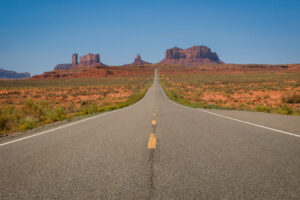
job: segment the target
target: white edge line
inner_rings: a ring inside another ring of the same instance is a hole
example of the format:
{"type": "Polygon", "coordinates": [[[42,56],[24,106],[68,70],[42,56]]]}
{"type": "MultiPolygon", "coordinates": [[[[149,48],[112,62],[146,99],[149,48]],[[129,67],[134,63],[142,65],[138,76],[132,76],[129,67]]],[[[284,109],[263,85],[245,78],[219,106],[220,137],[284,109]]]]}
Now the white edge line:
{"type": "Polygon", "coordinates": [[[300,137],[300,135],[296,134],[281,130],[265,126],[249,122],[226,116],[211,112],[204,110],[199,110],[201,109],[197,110],[203,112],[213,115],[214,115],[225,118],[229,119],[243,123],[258,127],[270,130],[281,133],[297,137],[300,137]]]}
{"type": "Polygon", "coordinates": [[[189,109],[195,110],[217,116],[232,120],[236,121],[250,125],[262,128],[273,131],[280,133],[286,134],[291,136],[300,137],[300,135],[296,134],[281,130],[265,126],[249,122],[242,120],[238,120],[240,119],[233,118],[219,114],[215,113],[200,109],[199,108],[197,109],[186,106],[183,105],[169,99],[166,95],[162,87],[160,85],[162,91],[164,95],[168,100],[176,105],[179,105],[189,109]]]}
{"type": "Polygon", "coordinates": [[[50,132],[64,128],[70,126],[81,123],[85,121],[86,121],[97,118],[110,114],[117,112],[122,111],[137,105],[144,101],[144,100],[146,96],[149,92],[154,82],[154,78],[151,86],[147,91],[143,98],[137,102],[133,104],[123,108],[111,111],[106,111],[108,112],[96,114],[96,116],[86,118],[86,119],[81,120],[58,127],[45,131],[28,136],[17,139],[10,141],[2,143],[0,143],[0,147],[3,146],[17,142],[28,139],[34,137],[42,135],[50,132]]]}

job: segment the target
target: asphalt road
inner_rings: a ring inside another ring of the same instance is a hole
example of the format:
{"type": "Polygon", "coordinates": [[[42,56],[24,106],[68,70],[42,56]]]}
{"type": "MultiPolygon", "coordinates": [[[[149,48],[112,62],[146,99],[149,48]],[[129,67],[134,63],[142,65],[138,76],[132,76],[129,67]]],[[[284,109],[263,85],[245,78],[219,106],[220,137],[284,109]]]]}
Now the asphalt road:
{"type": "Polygon", "coordinates": [[[261,113],[252,113],[236,111],[226,111],[194,109],[182,106],[170,101],[163,92],[156,77],[154,83],[143,100],[129,107],[40,132],[35,134],[17,137],[0,143],[0,199],[155,199],[300,199],[300,117],[296,117],[261,113]]]}

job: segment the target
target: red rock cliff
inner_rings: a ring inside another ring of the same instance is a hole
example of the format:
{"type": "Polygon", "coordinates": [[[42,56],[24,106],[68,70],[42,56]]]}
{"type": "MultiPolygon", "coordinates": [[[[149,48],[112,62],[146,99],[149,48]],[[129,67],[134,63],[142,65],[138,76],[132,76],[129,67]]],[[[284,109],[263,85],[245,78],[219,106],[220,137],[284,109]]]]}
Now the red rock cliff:
{"type": "Polygon", "coordinates": [[[211,49],[205,46],[195,46],[185,49],[180,49],[182,48],[175,47],[171,49],[167,49],[165,53],[165,58],[159,63],[164,64],[171,64],[190,65],[205,64],[220,63],[224,63],[220,60],[219,60],[218,56],[215,52],[211,52],[211,49]]]}
{"type": "Polygon", "coordinates": [[[80,58],[79,65],[83,65],[83,66],[87,65],[100,64],[100,55],[98,54],[92,54],[90,53],[84,56],[80,56],[80,58]]]}

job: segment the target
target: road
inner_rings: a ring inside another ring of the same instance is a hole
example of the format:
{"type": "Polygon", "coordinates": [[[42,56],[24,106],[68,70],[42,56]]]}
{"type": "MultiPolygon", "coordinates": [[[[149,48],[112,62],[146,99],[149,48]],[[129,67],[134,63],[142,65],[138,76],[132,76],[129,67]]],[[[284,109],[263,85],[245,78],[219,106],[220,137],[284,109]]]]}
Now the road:
{"type": "Polygon", "coordinates": [[[271,114],[236,111],[206,110],[189,108],[170,101],[163,92],[155,75],[154,83],[144,98],[139,102],[126,108],[102,114],[30,135],[19,136],[0,143],[0,199],[155,199],[300,199],[300,117],[287,116],[271,114]]]}

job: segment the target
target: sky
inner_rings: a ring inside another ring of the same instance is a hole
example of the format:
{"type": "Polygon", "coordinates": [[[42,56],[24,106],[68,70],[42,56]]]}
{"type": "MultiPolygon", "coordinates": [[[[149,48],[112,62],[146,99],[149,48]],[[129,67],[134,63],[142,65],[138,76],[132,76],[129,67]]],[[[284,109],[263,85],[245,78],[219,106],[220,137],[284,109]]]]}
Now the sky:
{"type": "Polygon", "coordinates": [[[158,62],[163,59],[165,50],[174,47],[186,48],[197,45],[206,45],[219,55],[220,59],[227,63],[285,64],[290,63],[300,63],[300,0],[180,0],[150,0],[146,1],[140,0],[79,0],[0,0],[0,68],[22,72],[29,72],[33,75],[52,70],[56,64],[65,63],[71,63],[71,57],[73,53],[77,53],[81,56],[88,53],[100,53],[100,61],[108,65],[120,65],[133,62],[136,54],[140,53],[143,60],[154,63],[158,62]]]}

